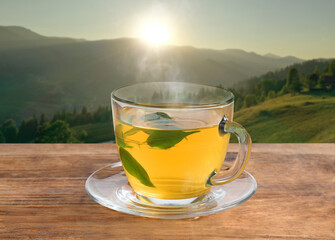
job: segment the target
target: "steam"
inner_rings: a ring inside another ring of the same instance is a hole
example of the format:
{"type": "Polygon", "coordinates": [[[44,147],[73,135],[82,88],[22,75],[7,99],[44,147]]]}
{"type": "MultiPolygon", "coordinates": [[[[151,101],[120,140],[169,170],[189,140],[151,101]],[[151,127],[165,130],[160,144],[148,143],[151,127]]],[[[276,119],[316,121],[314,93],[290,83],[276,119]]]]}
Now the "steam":
{"type": "Polygon", "coordinates": [[[185,81],[185,75],[182,71],[180,65],[180,58],[177,56],[167,56],[161,53],[154,49],[150,49],[154,51],[152,54],[148,52],[143,56],[139,59],[137,66],[137,75],[136,82],[144,82],[149,81],[160,82],[171,81],[169,82],[185,81]]]}

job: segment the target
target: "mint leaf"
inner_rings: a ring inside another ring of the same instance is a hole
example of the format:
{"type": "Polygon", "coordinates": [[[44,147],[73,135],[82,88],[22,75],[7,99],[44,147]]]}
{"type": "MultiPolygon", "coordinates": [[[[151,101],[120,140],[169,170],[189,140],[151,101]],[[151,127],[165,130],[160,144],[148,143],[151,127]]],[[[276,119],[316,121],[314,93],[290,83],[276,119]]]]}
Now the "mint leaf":
{"type": "Polygon", "coordinates": [[[135,159],[128,151],[121,147],[120,146],[119,151],[120,157],[123,165],[127,172],[133,176],[137,179],[144,185],[148,186],[149,187],[155,187],[151,181],[146,171],[145,170],[135,159]]]}
{"type": "Polygon", "coordinates": [[[118,124],[115,128],[116,143],[117,143],[119,147],[126,148],[132,148],[132,146],[128,146],[125,142],[124,139],[123,130],[122,132],[123,126],[120,124],[118,124]]]}
{"type": "Polygon", "coordinates": [[[147,139],[148,146],[155,147],[162,149],[168,149],[174,146],[178,143],[182,141],[187,136],[201,131],[193,131],[187,132],[179,130],[174,130],[168,131],[170,130],[163,131],[165,130],[161,130],[157,131],[153,131],[147,139]]]}
{"type": "Polygon", "coordinates": [[[144,129],[143,127],[143,129],[135,127],[134,127],[123,134],[125,135],[123,136],[131,136],[135,134],[140,131],[142,131],[149,135],[154,131],[150,129],[144,129]]]}
{"type": "Polygon", "coordinates": [[[132,122],[135,118],[136,116],[135,115],[131,115],[128,120],[129,123],[133,123],[132,122]]]}
{"type": "Polygon", "coordinates": [[[146,114],[142,116],[141,115],[141,120],[146,121],[152,121],[168,119],[172,119],[169,115],[163,112],[154,112],[156,113],[146,114]]]}
{"type": "Polygon", "coordinates": [[[141,130],[138,128],[133,127],[133,128],[129,130],[124,133],[125,136],[131,136],[135,134],[141,130]]]}
{"type": "Polygon", "coordinates": [[[163,118],[168,119],[172,119],[169,115],[163,112],[156,112],[156,116],[157,115],[163,118]]]}
{"type": "Polygon", "coordinates": [[[123,139],[119,139],[118,138],[117,143],[119,147],[128,148],[134,148],[132,146],[126,145],[123,139]]]}
{"type": "Polygon", "coordinates": [[[142,116],[140,120],[153,122],[155,123],[166,124],[174,124],[183,125],[177,122],[171,117],[166,113],[162,112],[154,112],[156,113],[147,114],[142,116]]]}
{"type": "MultiPolygon", "coordinates": [[[[152,127],[160,129],[181,129],[178,127],[174,125],[176,124],[183,125],[177,122],[167,114],[163,112],[156,112],[154,113],[148,114],[141,116],[141,120],[146,121],[157,123],[157,124],[152,126],[152,127]]],[[[143,129],[135,127],[132,128],[124,133],[124,136],[131,136],[139,132],[140,131],[142,131],[149,135],[154,131],[150,129],[143,129]]],[[[134,115],[132,115],[129,119],[133,120],[134,115]]]]}

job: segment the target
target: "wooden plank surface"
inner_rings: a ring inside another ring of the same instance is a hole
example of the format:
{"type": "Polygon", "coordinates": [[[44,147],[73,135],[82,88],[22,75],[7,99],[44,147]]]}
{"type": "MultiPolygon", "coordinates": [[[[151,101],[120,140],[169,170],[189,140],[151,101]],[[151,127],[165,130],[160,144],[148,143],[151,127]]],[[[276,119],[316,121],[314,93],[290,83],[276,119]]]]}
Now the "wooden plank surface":
{"type": "MultiPolygon", "coordinates": [[[[150,219],[119,213],[101,206],[88,197],[84,188],[86,178],[95,170],[118,159],[116,148],[114,144],[32,144],[20,145],[0,144],[0,239],[171,239],[175,240],[200,239],[335,239],[335,144],[254,144],[251,157],[247,169],[258,181],[258,190],[250,200],[235,208],[216,214],[195,219],[173,220],[150,219]]],[[[237,151],[237,145],[231,144],[230,151],[237,151]]]]}

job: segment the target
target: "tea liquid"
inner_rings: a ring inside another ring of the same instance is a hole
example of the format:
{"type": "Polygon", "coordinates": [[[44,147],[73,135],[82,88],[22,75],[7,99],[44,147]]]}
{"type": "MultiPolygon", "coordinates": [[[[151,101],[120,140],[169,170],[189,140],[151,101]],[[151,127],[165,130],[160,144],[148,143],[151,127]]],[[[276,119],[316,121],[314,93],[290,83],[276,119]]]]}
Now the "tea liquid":
{"type": "Polygon", "coordinates": [[[130,184],[135,191],[144,196],[162,199],[178,199],[196,197],[205,193],[210,189],[205,185],[211,173],[215,170],[219,172],[227,151],[227,147],[229,143],[230,134],[220,135],[217,125],[208,127],[195,127],[205,125],[189,120],[186,122],[173,120],[168,124],[156,123],[155,127],[139,127],[126,124],[120,121],[115,121],[115,133],[120,157],[130,184]],[[191,129],[181,127],[186,126],[195,126],[191,129]],[[172,127],[176,129],[167,129],[172,127]]]}

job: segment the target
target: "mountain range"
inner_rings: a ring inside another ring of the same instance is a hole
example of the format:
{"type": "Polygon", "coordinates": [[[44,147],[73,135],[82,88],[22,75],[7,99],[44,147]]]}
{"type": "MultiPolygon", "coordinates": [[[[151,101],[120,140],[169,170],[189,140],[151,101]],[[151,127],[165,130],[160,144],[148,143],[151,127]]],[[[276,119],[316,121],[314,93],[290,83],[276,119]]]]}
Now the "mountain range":
{"type": "Polygon", "coordinates": [[[170,45],[158,46],[149,45],[138,39],[126,38],[109,40],[89,41],[82,39],[51,37],[44,36],[22,27],[14,26],[0,26],[0,121],[11,118],[19,121],[35,114],[44,113],[48,115],[64,109],[80,108],[84,105],[90,108],[95,108],[100,105],[108,105],[110,101],[110,92],[117,87],[137,82],[148,81],[186,81],[228,87],[235,85],[250,77],[257,76],[295,63],[299,63],[304,60],[292,56],[282,57],[271,54],[262,55],[238,49],[215,50],[209,49],[200,49],[188,46],[174,46],[170,45]]]}

